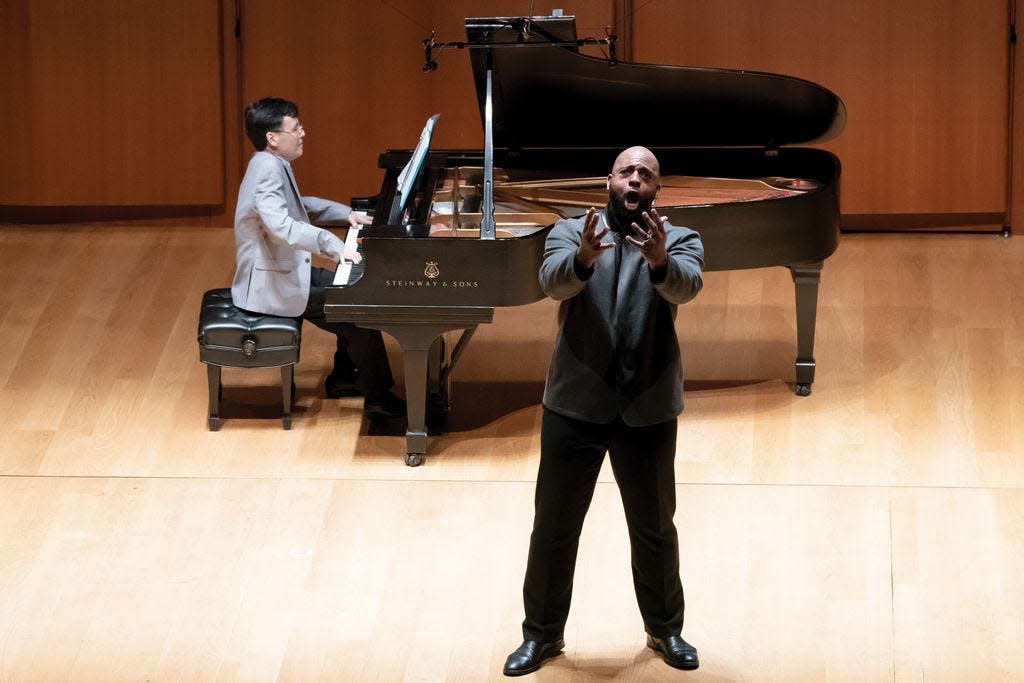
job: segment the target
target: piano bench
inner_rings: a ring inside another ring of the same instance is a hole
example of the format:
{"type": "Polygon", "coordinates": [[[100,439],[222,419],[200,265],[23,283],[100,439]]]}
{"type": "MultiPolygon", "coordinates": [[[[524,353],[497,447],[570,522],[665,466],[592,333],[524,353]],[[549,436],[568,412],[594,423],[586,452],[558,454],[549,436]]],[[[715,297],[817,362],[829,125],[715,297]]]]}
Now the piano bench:
{"type": "Polygon", "coordinates": [[[213,431],[220,429],[221,367],[256,368],[280,367],[283,404],[282,424],[285,430],[291,429],[291,406],[294,389],[294,365],[299,361],[302,320],[293,318],[249,313],[233,306],[230,288],[208,290],[203,296],[198,327],[198,337],[200,360],[207,365],[209,400],[208,430],[213,431]]]}

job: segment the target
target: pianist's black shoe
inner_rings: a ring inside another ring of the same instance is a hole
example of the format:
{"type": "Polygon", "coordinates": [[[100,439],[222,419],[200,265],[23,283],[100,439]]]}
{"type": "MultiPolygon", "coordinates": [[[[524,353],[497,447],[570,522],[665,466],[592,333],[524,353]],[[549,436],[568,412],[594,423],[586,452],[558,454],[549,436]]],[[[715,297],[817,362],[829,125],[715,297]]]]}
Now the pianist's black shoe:
{"type": "Polygon", "coordinates": [[[364,413],[371,419],[381,419],[403,417],[406,415],[406,402],[398,397],[390,391],[380,396],[372,398],[368,397],[364,400],[364,413]]]}
{"type": "Polygon", "coordinates": [[[507,676],[515,676],[524,675],[536,671],[546,659],[556,656],[564,649],[564,639],[558,639],[557,641],[544,643],[532,640],[526,640],[514,651],[507,658],[502,673],[507,676]]]}
{"type": "Polygon", "coordinates": [[[669,636],[663,639],[657,638],[648,634],[647,639],[647,646],[653,650],[660,653],[667,664],[677,669],[692,670],[698,668],[699,662],[696,648],[685,641],[681,636],[675,635],[669,636]]]}
{"type": "Polygon", "coordinates": [[[325,379],[325,394],[327,398],[334,399],[345,397],[358,396],[363,394],[356,382],[359,370],[353,367],[345,371],[334,370],[325,379]]]}
{"type": "Polygon", "coordinates": [[[427,427],[441,427],[446,423],[448,415],[448,411],[446,403],[438,393],[428,394],[425,411],[425,422],[427,427]]]}

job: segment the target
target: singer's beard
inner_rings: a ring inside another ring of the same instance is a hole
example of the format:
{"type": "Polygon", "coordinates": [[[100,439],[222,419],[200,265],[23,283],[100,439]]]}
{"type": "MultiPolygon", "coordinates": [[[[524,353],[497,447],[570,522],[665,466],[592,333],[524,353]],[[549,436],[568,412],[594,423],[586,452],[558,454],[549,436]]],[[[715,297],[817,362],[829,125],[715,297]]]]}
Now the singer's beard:
{"type": "Polygon", "coordinates": [[[642,215],[645,212],[650,212],[653,207],[653,198],[649,200],[640,200],[636,209],[632,211],[628,210],[625,206],[625,202],[623,198],[613,198],[609,203],[609,213],[612,219],[613,225],[619,228],[619,230],[628,234],[631,224],[635,222],[639,226],[643,229],[644,225],[642,215]]]}

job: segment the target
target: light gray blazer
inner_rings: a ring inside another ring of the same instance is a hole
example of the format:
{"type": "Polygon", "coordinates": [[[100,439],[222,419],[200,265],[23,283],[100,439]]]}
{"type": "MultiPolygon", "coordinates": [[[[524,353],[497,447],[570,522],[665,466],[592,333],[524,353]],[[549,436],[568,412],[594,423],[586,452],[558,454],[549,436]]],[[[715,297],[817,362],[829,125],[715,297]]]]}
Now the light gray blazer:
{"type": "Polygon", "coordinates": [[[240,186],[236,208],[234,227],[236,250],[236,269],[231,288],[233,301],[236,306],[255,312],[294,317],[302,314],[307,306],[310,285],[311,255],[327,256],[329,250],[339,255],[344,247],[342,241],[331,233],[312,225],[311,220],[323,225],[346,225],[351,209],[346,205],[321,198],[300,196],[289,162],[267,151],[258,151],[252,157],[240,186]]]}

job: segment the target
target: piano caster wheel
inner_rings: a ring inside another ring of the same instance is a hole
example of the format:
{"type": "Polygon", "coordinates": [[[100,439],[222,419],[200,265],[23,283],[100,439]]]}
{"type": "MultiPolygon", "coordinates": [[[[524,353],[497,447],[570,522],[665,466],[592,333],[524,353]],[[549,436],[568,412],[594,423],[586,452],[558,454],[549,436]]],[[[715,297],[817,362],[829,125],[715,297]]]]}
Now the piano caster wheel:
{"type": "Polygon", "coordinates": [[[421,465],[425,459],[423,454],[415,453],[406,453],[405,463],[407,466],[414,467],[421,465]]]}
{"type": "Polygon", "coordinates": [[[795,389],[796,395],[801,396],[809,396],[811,393],[811,388],[810,384],[797,383],[795,389]]]}

